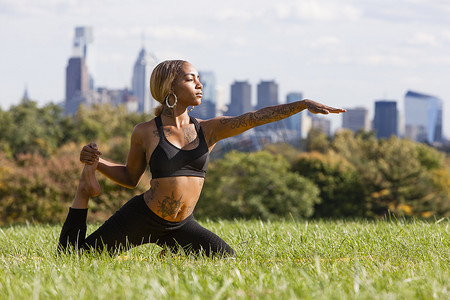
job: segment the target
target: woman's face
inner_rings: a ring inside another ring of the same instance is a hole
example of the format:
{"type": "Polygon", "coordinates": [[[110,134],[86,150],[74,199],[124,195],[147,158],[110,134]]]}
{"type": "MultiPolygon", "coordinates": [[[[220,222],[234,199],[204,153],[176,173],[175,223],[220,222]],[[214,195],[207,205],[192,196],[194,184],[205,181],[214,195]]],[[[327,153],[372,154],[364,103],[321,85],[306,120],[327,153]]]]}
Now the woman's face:
{"type": "Polygon", "coordinates": [[[195,106],[201,104],[202,94],[202,90],[203,86],[200,81],[198,72],[192,64],[185,62],[179,74],[175,80],[173,86],[173,90],[177,97],[180,104],[184,104],[187,106],[195,106]]]}

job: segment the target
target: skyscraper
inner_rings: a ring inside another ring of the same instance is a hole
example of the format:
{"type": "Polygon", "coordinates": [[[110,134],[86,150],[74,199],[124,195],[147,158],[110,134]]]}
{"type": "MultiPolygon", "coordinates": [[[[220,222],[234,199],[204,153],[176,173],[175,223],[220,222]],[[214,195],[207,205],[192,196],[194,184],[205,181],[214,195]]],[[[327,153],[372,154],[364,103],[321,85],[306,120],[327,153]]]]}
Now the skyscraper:
{"type": "Polygon", "coordinates": [[[202,101],[201,105],[197,106],[190,114],[191,116],[202,119],[208,119],[216,117],[216,106],[217,102],[216,87],[216,81],[215,76],[213,72],[205,71],[201,71],[203,72],[199,72],[200,82],[202,83],[203,87],[202,91],[203,93],[202,101]]]}
{"type": "Polygon", "coordinates": [[[151,113],[157,103],[151,96],[149,82],[151,73],[153,69],[157,63],[157,59],[152,53],[148,53],[144,48],[142,48],[134,65],[132,81],[132,93],[137,97],[138,101],[138,112],[151,113]]]}
{"type": "Polygon", "coordinates": [[[346,128],[351,130],[354,132],[356,132],[361,129],[365,131],[369,131],[370,127],[368,115],[368,111],[366,108],[360,107],[356,107],[358,108],[354,108],[346,109],[346,113],[342,115],[343,117],[343,126],[341,127],[346,128]]]}
{"type": "Polygon", "coordinates": [[[226,115],[231,116],[236,116],[248,112],[252,110],[251,101],[251,85],[246,81],[235,81],[231,86],[231,101],[228,107],[228,112],[227,110],[226,115]]]}
{"type": "Polygon", "coordinates": [[[433,143],[442,141],[442,102],[439,98],[432,96],[411,91],[408,91],[405,95],[404,101],[405,105],[405,137],[409,138],[415,141],[433,143]]]}
{"type": "Polygon", "coordinates": [[[68,64],[66,68],[66,82],[65,105],[65,109],[66,113],[71,114],[75,113],[81,103],[85,102],[85,98],[86,94],[89,90],[89,76],[88,71],[84,58],[80,57],[73,57],[69,59],[68,64]]]}
{"type": "Polygon", "coordinates": [[[93,42],[92,31],[91,27],[76,27],[72,47],[72,55],[68,62],[66,69],[65,109],[66,113],[71,114],[75,113],[77,111],[80,104],[88,102],[88,98],[92,98],[93,94],[89,93],[93,88],[93,78],[89,74],[89,69],[86,62],[88,58],[91,59],[90,49],[88,45],[93,42]]]}
{"type": "Polygon", "coordinates": [[[277,105],[278,103],[278,84],[274,81],[262,81],[258,84],[257,89],[257,109],[272,105],[277,105]]]}
{"type": "Polygon", "coordinates": [[[92,90],[94,89],[94,59],[93,36],[93,31],[91,27],[75,27],[75,34],[73,42],[73,57],[79,57],[83,58],[88,69],[89,75],[89,89],[92,90]]]}
{"type": "Polygon", "coordinates": [[[393,135],[398,135],[398,116],[397,105],[396,101],[389,101],[381,100],[375,102],[375,112],[373,126],[376,133],[377,138],[388,138],[393,135]]]}

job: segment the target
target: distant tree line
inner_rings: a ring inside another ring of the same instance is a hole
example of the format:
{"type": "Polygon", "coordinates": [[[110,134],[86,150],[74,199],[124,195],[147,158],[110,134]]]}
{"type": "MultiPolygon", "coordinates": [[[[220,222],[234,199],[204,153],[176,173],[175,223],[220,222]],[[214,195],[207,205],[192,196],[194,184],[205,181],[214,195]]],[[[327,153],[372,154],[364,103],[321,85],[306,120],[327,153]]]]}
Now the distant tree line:
{"type": "Polygon", "coordinates": [[[338,218],[353,217],[376,218],[388,215],[424,217],[450,216],[450,160],[444,154],[429,146],[411,141],[394,137],[379,140],[371,133],[344,131],[339,132],[331,139],[319,131],[311,130],[306,142],[307,151],[301,152],[287,145],[271,145],[264,151],[252,153],[229,152],[221,159],[212,162],[209,168],[204,191],[201,196],[197,210],[206,216],[223,218],[230,217],[258,218],[267,219],[281,216],[288,217],[305,217],[338,218]]]}
{"type": "Polygon", "coordinates": [[[136,124],[148,120],[151,116],[144,114],[129,114],[124,107],[114,107],[107,105],[96,105],[87,110],[83,105],[74,116],[63,114],[63,109],[55,104],[48,104],[40,109],[34,101],[27,100],[16,106],[12,106],[7,112],[0,109],[0,149],[8,158],[16,158],[21,154],[39,154],[47,158],[57,152],[58,148],[68,143],[83,143],[87,141],[111,142],[115,137],[128,138],[136,124]]]}
{"type": "MultiPolygon", "coordinates": [[[[332,218],[356,217],[375,218],[391,214],[399,216],[430,217],[450,216],[450,164],[448,156],[429,146],[395,137],[377,140],[372,133],[340,131],[332,139],[313,129],[303,143],[306,149],[301,150],[285,144],[268,145],[264,151],[249,153],[231,152],[211,161],[206,180],[195,214],[202,218],[258,218],[264,220],[278,218],[332,218]]],[[[136,124],[150,120],[152,116],[143,114],[129,114],[122,107],[96,106],[87,109],[82,106],[75,116],[65,116],[59,106],[50,103],[40,109],[34,101],[25,101],[7,111],[0,110],[0,224],[32,222],[61,222],[64,218],[75,191],[82,168],[79,158],[81,146],[95,140],[106,158],[119,162],[125,162],[128,151],[130,134],[136,124]]],[[[119,186],[99,174],[102,193],[90,202],[89,221],[103,221],[135,194],[141,193],[147,189],[151,175],[147,171],[137,190],[130,190],[119,186]]]]}
{"type": "MultiPolygon", "coordinates": [[[[79,158],[81,147],[91,141],[101,144],[102,150],[110,159],[120,162],[126,159],[130,135],[135,125],[149,119],[150,115],[140,114],[128,114],[124,107],[94,106],[88,109],[82,106],[74,116],[64,115],[62,108],[54,104],[49,104],[39,109],[35,101],[22,101],[19,105],[13,106],[7,111],[0,110],[0,224],[32,222],[58,222],[64,219],[74,194],[82,168],[79,158]]],[[[89,217],[91,221],[103,220],[118,208],[132,195],[145,189],[143,183],[133,192],[110,181],[100,174],[98,177],[104,193],[90,202],[91,206],[89,217]]],[[[145,178],[148,185],[148,173],[145,178]]]]}

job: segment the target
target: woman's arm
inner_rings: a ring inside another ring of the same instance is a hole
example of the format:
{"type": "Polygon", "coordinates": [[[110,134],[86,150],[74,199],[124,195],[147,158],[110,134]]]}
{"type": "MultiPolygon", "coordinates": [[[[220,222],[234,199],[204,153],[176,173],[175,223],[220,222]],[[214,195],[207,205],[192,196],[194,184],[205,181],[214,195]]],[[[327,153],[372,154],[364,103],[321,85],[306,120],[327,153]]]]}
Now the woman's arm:
{"type": "Polygon", "coordinates": [[[223,139],[237,135],[245,131],[255,127],[286,118],[303,110],[306,109],[315,114],[321,113],[322,114],[346,112],[345,110],[331,107],[321,104],[311,100],[307,99],[287,104],[283,104],[266,107],[253,112],[246,113],[242,115],[234,117],[219,117],[204,121],[202,123],[208,136],[208,142],[210,146],[223,139]]]}
{"type": "Polygon", "coordinates": [[[101,158],[100,159],[101,152],[99,152],[96,145],[92,143],[83,147],[83,149],[80,155],[80,161],[91,165],[93,160],[98,159],[99,161],[97,168],[97,170],[113,181],[127,188],[135,188],[138,184],[146,168],[146,159],[145,150],[142,137],[142,130],[139,125],[135,127],[131,137],[130,148],[126,165],[113,163],[101,158]]]}

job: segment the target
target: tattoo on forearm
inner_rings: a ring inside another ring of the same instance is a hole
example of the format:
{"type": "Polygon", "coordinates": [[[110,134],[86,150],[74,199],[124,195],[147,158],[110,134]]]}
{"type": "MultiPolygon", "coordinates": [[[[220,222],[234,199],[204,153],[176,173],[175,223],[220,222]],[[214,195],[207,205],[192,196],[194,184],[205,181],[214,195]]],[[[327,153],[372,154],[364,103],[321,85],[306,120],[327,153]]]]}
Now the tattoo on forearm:
{"type": "Polygon", "coordinates": [[[181,200],[183,196],[182,194],[177,200],[174,194],[174,192],[172,192],[171,196],[166,196],[161,200],[159,202],[158,212],[159,212],[161,217],[164,218],[168,217],[172,217],[177,214],[182,204],[181,200]]]}
{"type": "Polygon", "coordinates": [[[286,118],[290,116],[298,111],[296,103],[292,103],[288,104],[274,106],[266,107],[254,112],[247,113],[240,116],[220,120],[221,124],[226,124],[230,123],[231,128],[236,129],[238,128],[253,127],[276,121],[286,118]]]}

